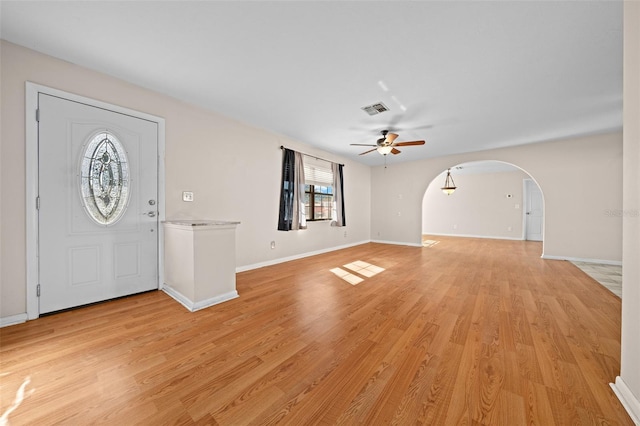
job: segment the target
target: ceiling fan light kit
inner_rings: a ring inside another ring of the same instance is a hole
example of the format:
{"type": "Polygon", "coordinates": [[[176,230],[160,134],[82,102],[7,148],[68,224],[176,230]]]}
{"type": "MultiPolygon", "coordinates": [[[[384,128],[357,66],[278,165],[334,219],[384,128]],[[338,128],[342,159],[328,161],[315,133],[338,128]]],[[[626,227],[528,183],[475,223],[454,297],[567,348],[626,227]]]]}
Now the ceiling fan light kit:
{"type": "Polygon", "coordinates": [[[450,174],[450,169],[448,169],[446,178],[444,186],[441,189],[445,195],[451,195],[457,188],[455,185],[454,181],[450,174]]]}
{"type": "Polygon", "coordinates": [[[382,155],[386,155],[390,153],[392,151],[393,147],[389,145],[385,146],[380,146],[377,148],[375,149],[382,155]]]}

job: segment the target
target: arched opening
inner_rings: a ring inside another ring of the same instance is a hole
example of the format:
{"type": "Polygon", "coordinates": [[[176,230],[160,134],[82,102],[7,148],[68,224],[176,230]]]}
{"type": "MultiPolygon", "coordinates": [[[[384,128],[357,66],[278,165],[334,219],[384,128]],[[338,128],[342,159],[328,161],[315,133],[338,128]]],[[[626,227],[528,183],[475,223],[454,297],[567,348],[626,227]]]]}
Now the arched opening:
{"type": "Polygon", "coordinates": [[[423,245],[432,244],[432,236],[448,236],[539,241],[544,244],[544,199],[542,190],[533,176],[518,166],[500,161],[492,160],[461,163],[443,171],[430,182],[424,194],[422,204],[422,237],[423,245]],[[441,189],[445,186],[448,170],[456,188],[449,196],[441,189]]]}

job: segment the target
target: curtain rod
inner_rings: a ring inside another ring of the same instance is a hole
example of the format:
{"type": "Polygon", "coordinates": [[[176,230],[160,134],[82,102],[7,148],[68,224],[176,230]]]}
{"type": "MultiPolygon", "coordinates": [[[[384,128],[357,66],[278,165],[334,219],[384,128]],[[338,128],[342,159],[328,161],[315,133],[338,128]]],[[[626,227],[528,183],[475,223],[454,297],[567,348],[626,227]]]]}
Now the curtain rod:
{"type": "MultiPolygon", "coordinates": [[[[335,163],[335,162],[319,157],[305,153],[301,152],[302,151],[297,151],[306,156],[308,156],[314,158],[318,160],[325,161],[331,163],[335,163]]],[[[284,150],[285,148],[282,144],[279,149],[284,150]]],[[[344,167],[344,164],[336,163],[337,164],[338,164],[344,167]]],[[[293,151],[295,151],[294,149],[293,151]]]]}

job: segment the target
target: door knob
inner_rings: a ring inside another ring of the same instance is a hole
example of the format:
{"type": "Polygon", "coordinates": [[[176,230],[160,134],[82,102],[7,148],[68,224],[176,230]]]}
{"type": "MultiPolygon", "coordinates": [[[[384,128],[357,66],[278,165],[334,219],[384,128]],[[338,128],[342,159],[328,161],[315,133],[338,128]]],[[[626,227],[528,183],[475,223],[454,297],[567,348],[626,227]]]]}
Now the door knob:
{"type": "Polygon", "coordinates": [[[150,217],[154,217],[156,216],[156,212],[154,211],[150,211],[145,214],[148,215],[150,217]]]}

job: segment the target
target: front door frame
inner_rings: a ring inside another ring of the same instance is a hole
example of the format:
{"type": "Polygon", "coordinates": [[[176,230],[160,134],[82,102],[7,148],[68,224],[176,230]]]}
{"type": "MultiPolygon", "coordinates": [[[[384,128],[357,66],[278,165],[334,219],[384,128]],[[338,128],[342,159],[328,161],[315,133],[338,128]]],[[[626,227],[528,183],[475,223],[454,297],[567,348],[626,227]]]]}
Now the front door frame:
{"type": "MultiPolygon", "coordinates": [[[[157,204],[159,225],[165,220],[165,120],[160,117],[52,88],[27,81],[26,86],[25,112],[26,174],[26,296],[27,320],[39,318],[39,305],[38,294],[39,274],[38,241],[39,236],[38,225],[37,198],[39,193],[38,186],[38,123],[37,119],[38,97],[40,93],[58,97],[142,119],[158,123],[158,195],[157,204]]],[[[158,288],[160,289],[164,280],[164,237],[163,226],[158,226],[158,288]]]]}

